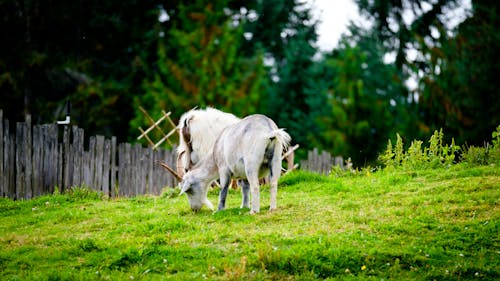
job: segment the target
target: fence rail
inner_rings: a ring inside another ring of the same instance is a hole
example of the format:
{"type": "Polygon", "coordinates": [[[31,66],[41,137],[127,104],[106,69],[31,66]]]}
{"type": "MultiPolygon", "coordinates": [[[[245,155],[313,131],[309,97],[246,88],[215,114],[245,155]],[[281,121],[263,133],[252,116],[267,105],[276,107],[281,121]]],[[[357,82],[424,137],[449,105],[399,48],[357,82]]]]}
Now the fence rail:
{"type": "Polygon", "coordinates": [[[140,144],[132,146],[128,143],[117,144],[116,137],[107,140],[104,136],[90,136],[86,151],[84,144],[84,130],[75,126],[63,126],[55,124],[31,125],[31,118],[27,116],[25,122],[17,122],[14,128],[10,128],[9,120],[3,119],[3,113],[0,109],[0,196],[15,199],[29,199],[43,194],[52,193],[57,186],[62,191],[75,186],[86,186],[110,196],[132,196],[142,194],[159,194],[164,186],[176,186],[176,179],[160,167],[154,165],[156,160],[162,160],[171,165],[175,165],[175,152],[161,149],[143,148],[140,144]]]}

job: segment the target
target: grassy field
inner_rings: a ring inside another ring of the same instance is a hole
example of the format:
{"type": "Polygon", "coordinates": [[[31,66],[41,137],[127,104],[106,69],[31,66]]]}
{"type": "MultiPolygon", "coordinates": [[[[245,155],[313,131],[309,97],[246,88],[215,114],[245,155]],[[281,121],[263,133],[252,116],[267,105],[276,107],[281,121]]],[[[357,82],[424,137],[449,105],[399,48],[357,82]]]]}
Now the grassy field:
{"type": "MultiPolygon", "coordinates": [[[[76,189],[68,193],[51,195],[28,201],[13,201],[0,198],[0,280],[275,280],[483,280],[500,279],[500,169],[494,165],[470,167],[458,164],[450,167],[412,171],[388,171],[348,173],[329,177],[298,171],[281,178],[278,196],[278,211],[268,212],[269,194],[267,186],[262,188],[261,199],[263,210],[259,215],[249,215],[249,209],[239,209],[240,191],[230,191],[225,211],[214,213],[205,209],[198,213],[190,212],[186,196],[176,196],[178,191],[168,190],[161,196],[148,196],[125,199],[108,199],[84,189],[76,189]]],[[[217,202],[218,190],[208,194],[213,204],[217,202]]]]}

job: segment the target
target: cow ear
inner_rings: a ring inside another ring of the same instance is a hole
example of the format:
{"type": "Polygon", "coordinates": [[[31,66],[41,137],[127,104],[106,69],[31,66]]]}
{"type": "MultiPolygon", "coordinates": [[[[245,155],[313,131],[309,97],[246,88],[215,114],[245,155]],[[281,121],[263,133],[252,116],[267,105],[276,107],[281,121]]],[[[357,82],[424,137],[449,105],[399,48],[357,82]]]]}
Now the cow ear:
{"type": "Polygon", "coordinates": [[[186,192],[191,189],[191,184],[187,183],[189,182],[184,181],[182,184],[181,190],[179,194],[180,195],[184,194],[186,192]]]}

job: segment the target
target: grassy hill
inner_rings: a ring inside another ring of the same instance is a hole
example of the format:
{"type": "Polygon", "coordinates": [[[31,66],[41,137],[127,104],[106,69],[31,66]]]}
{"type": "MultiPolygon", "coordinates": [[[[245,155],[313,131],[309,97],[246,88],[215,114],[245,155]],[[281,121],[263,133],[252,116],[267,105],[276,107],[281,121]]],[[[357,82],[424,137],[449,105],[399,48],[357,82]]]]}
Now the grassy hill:
{"type": "MultiPolygon", "coordinates": [[[[278,211],[268,212],[269,196],[268,187],[262,187],[261,202],[264,209],[258,215],[248,215],[249,209],[239,209],[241,195],[233,189],[228,196],[227,210],[215,214],[205,209],[198,213],[191,213],[186,197],[176,195],[178,191],[168,190],[160,197],[149,196],[126,199],[107,199],[84,188],[27,201],[0,200],[0,280],[286,280],[384,280],[392,278],[396,280],[491,280],[500,278],[500,169],[494,165],[469,167],[463,163],[446,168],[424,169],[411,171],[394,169],[371,173],[366,170],[355,173],[346,172],[329,177],[298,171],[281,178],[278,196],[278,211]]],[[[212,203],[216,203],[218,194],[216,189],[209,194],[212,203]]]]}

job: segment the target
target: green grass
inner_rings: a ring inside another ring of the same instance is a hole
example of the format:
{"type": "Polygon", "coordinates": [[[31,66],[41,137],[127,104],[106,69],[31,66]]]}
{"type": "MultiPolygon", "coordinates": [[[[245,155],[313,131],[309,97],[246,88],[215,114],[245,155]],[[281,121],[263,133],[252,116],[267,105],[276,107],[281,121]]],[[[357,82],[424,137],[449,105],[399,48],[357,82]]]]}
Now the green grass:
{"type": "MultiPolygon", "coordinates": [[[[298,171],[281,178],[278,196],[278,210],[268,213],[269,195],[267,186],[262,188],[261,198],[262,212],[256,215],[249,215],[249,209],[238,209],[241,198],[239,191],[230,190],[226,210],[215,214],[205,209],[198,213],[190,212],[186,198],[171,191],[157,197],[151,196],[110,200],[84,190],[41,197],[30,201],[13,201],[0,198],[0,280],[260,280],[388,280],[492,280],[500,278],[500,214],[499,210],[500,188],[500,170],[496,165],[472,167],[459,164],[451,167],[412,171],[405,170],[347,173],[339,177],[327,177],[298,171]]],[[[208,194],[213,204],[217,202],[218,190],[208,194]]]]}

